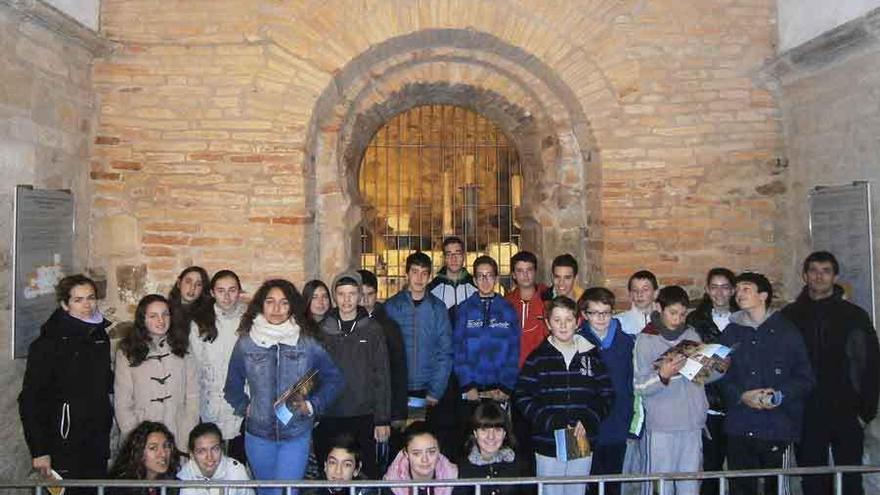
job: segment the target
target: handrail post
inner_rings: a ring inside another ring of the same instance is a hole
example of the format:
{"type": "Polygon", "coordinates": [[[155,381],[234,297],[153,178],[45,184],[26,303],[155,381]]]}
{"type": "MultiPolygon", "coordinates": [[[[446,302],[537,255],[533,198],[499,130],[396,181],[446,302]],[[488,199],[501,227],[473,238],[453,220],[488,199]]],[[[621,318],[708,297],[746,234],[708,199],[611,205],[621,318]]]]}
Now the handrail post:
{"type": "Polygon", "coordinates": [[[599,486],[598,495],[605,495],[605,481],[603,480],[599,480],[599,486]]]}
{"type": "Polygon", "coordinates": [[[482,484],[480,481],[479,483],[475,483],[475,490],[474,494],[477,495],[481,495],[482,488],[482,484]]]}
{"type": "Polygon", "coordinates": [[[537,487],[537,495],[545,495],[543,494],[544,490],[544,483],[542,482],[538,482],[537,487]]]}
{"type": "Polygon", "coordinates": [[[164,485],[163,484],[160,488],[160,494],[163,495],[167,495],[167,487],[164,485]]]}
{"type": "Polygon", "coordinates": [[[660,495],[666,495],[665,486],[665,478],[661,478],[657,481],[659,481],[659,491],[660,495]]]}
{"type": "Polygon", "coordinates": [[[777,495],[786,495],[786,491],[785,480],[786,480],[785,475],[781,474],[777,474],[777,495]]]}
{"type": "Polygon", "coordinates": [[[286,495],[292,495],[292,486],[288,485],[285,487],[285,491],[286,495]]]}
{"type": "Polygon", "coordinates": [[[43,495],[42,492],[42,486],[37,485],[36,487],[35,485],[35,495],[43,495]]]}
{"type": "Polygon", "coordinates": [[[840,470],[834,473],[834,495],[842,495],[843,491],[843,482],[842,478],[843,474],[840,470]]]}
{"type": "Polygon", "coordinates": [[[357,487],[353,485],[349,488],[350,494],[351,495],[357,495],[357,487]]]}
{"type": "MultiPolygon", "coordinates": [[[[721,475],[718,479],[719,489],[719,495],[727,495],[726,477],[722,476],[721,475]]],[[[707,481],[704,478],[703,482],[707,481]]]]}
{"type": "Polygon", "coordinates": [[[104,495],[105,491],[105,486],[102,484],[97,486],[97,495],[104,495]]]}

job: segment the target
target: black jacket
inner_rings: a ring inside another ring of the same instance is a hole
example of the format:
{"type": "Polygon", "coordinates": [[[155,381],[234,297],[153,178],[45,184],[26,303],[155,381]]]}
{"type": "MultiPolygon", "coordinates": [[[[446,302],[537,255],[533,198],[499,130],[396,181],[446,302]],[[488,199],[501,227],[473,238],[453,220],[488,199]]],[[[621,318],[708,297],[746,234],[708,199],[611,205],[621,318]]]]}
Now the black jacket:
{"type": "MultiPolygon", "coordinates": [[[[474,455],[473,450],[470,455],[464,457],[458,464],[459,472],[459,479],[478,479],[483,480],[501,478],[512,478],[528,476],[526,467],[516,455],[510,462],[501,460],[492,463],[480,465],[473,462],[474,455]]],[[[481,493],[485,495],[519,495],[526,491],[523,486],[515,485],[483,485],[481,493]]],[[[476,492],[473,486],[459,486],[454,489],[453,495],[472,495],[476,492]]],[[[509,455],[514,453],[510,449],[502,449],[502,453],[507,450],[509,455]]]]}
{"type": "Polygon", "coordinates": [[[396,322],[388,316],[382,304],[377,302],[370,317],[378,321],[384,331],[387,346],[390,365],[391,383],[390,381],[391,395],[390,417],[392,421],[401,420],[406,420],[408,415],[408,395],[406,353],[405,346],[400,328],[396,322]]]}
{"type": "Polygon", "coordinates": [[[41,328],[40,336],[30,345],[26,369],[19,399],[19,411],[27,444],[33,458],[45,455],[60,457],[88,454],[109,457],[109,436],[112,423],[112,406],[110,400],[113,384],[113,376],[110,364],[110,344],[106,329],[110,324],[107,320],[97,324],[84,323],[60,308],[55,311],[41,328]]]}
{"type": "Polygon", "coordinates": [[[376,320],[371,319],[364,308],[358,307],[354,325],[347,334],[344,330],[339,315],[339,310],[335,308],[329,311],[321,324],[322,342],[327,351],[342,372],[345,381],[343,389],[336,400],[326,411],[325,416],[332,417],[340,417],[372,415],[374,422],[377,426],[390,424],[390,405],[391,401],[388,350],[383,329],[376,320]]]}
{"type": "MultiPolygon", "coordinates": [[[[716,343],[721,339],[722,332],[715,323],[712,317],[712,313],[713,305],[711,299],[704,297],[696,309],[688,314],[686,323],[694,328],[704,343],[716,343]]],[[[710,409],[719,412],[726,412],[726,407],[724,403],[723,394],[719,383],[717,381],[705,385],[706,394],[710,409]]],[[[737,308],[731,304],[731,312],[735,312],[737,308]]]]}
{"type": "Polygon", "coordinates": [[[807,421],[833,421],[858,417],[867,423],[877,415],[877,404],[880,397],[880,347],[877,336],[867,313],[859,307],[843,299],[843,288],[835,286],[833,296],[815,301],[810,298],[806,286],[796,301],[783,308],[783,313],[799,328],[806,344],[812,366],[817,378],[817,386],[806,403],[805,417],[807,421]]]}

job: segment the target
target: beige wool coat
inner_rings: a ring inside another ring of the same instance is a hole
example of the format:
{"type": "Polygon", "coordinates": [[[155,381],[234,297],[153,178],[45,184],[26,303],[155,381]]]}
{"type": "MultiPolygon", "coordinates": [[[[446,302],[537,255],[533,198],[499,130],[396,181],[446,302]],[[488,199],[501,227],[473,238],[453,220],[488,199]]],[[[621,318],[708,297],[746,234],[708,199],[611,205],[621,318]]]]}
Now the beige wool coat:
{"type": "Polygon", "coordinates": [[[199,422],[199,389],[196,370],[197,365],[194,358],[188,353],[183,359],[171,352],[169,345],[163,342],[160,347],[153,341],[150,345],[150,349],[146,359],[137,366],[132,367],[128,359],[121,350],[117,350],[115,363],[114,404],[116,418],[123,439],[142,421],[156,421],[164,423],[174,435],[178,449],[185,451],[189,433],[199,422]]]}

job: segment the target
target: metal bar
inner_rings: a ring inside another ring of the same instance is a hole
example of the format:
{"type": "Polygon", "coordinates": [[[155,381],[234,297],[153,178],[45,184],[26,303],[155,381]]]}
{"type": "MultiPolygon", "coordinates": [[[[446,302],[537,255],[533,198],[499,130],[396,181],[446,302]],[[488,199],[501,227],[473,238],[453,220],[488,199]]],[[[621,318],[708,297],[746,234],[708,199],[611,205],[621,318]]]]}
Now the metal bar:
{"type": "Polygon", "coordinates": [[[605,481],[601,480],[600,480],[598,484],[598,495],[605,495],[605,481]]]}
{"type": "Polygon", "coordinates": [[[167,486],[164,485],[160,487],[160,494],[163,495],[167,495],[167,486]]]}
{"type": "Polygon", "coordinates": [[[542,482],[538,482],[537,485],[537,495],[544,495],[544,483],[542,482]]]}
{"type": "Polygon", "coordinates": [[[777,495],[786,495],[785,484],[785,476],[782,474],[778,474],[777,477],[777,495]]]}
{"type": "Polygon", "coordinates": [[[834,495],[842,495],[843,491],[843,473],[839,471],[834,473],[834,495]]]}
{"type": "Polygon", "coordinates": [[[658,485],[659,489],[659,494],[662,495],[666,495],[665,484],[666,480],[664,478],[660,478],[659,481],[658,485]]]}
{"type": "Polygon", "coordinates": [[[727,495],[727,491],[726,478],[722,476],[718,478],[719,484],[719,495],[727,495]]]}
{"type": "Polygon", "coordinates": [[[285,487],[285,494],[288,495],[292,495],[293,486],[289,485],[285,487]]]}

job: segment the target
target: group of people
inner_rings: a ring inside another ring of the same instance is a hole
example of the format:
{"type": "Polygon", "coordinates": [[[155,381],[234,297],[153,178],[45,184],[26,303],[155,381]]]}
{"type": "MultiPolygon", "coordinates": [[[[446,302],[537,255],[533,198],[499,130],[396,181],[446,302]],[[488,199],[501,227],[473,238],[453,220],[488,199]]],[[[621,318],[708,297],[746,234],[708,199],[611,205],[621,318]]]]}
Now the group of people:
{"type": "MultiPolygon", "coordinates": [[[[298,290],[289,280],[266,280],[245,303],[240,278],[230,269],[210,274],[196,266],[183,270],[168,296],[148,294],[137,305],[133,327],[121,339],[112,363],[107,321],[97,309],[97,285],[84,275],[67,276],[56,287],[58,306],[31,346],[19,404],[22,424],[35,471],[75,479],[295,480],[318,476],[340,483],[354,479],[415,480],[687,472],[783,467],[793,444],[799,466],[827,466],[829,446],[836,465],[861,464],[865,425],[875,417],[880,389],[880,349],[869,315],[846,300],[836,282],[840,267],[831,252],[814,252],[803,262],[804,290],[797,300],[779,311],[772,309],[773,287],[764,275],[715,267],[706,276],[706,294],[693,311],[687,291],[676,285],[661,287],[651,271],[638,270],[627,281],[631,308],[617,313],[614,293],[605,287],[578,287],[578,263],[569,253],[553,258],[550,287],[537,282],[537,256],[522,250],[510,259],[514,286],[503,296],[497,292],[500,271],[495,259],[482,255],[466,270],[463,240],[452,236],[443,241],[444,266],[434,278],[430,256],[416,251],[405,260],[406,287],[383,303],[377,301],[378,278],[366,269],[341,273],[329,285],[314,279],[298,290]],[[696,379],[682,371],[694,360],[682,348],[715,342],[732,351],[707,376],[696,379]],[[109,470],[110,434],[114,417],[124,441],[109,470]]],[[[718,480],[667,483],[668,494],[689,495],[719,493],[718,480]]],[[[804,477],[804,494],[825,495],[832,491],[829,476],[804,477]]],[[[650,483],[607,483],[605,493],[651,493],[650,483]]],[[[581,495],[595,487],[563,483],[544,487],[551,495],[581,495]]],[[[733,478],[731,494],[759,493],[760,482],[752,478],[733,478]]],[[[844,476],[845,494],[862,494],[859,475],[844,476]]],[[[530,488],[500,484],[489,491],[504,495],[529,492],[530,488]]],[[[765,493],[775,493],[775,476],[763,481],[765,493]]],[[[433,495],[450,495],[452,488],[431,488],[433,495]]],[[[394,495],[416,495],[409,489],[393,488],[394,495]]]]}

